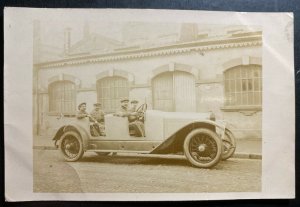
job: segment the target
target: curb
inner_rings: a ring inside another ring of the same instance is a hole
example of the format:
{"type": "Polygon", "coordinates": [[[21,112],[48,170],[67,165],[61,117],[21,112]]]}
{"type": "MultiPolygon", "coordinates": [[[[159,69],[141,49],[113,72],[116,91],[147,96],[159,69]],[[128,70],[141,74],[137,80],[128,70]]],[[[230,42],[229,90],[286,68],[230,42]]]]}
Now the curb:
{"type": "MultiPolygon", "coordinates": [[[[244,153],[235,153],[232,157],[232,158],[247,159],[253,159],[262,160],[262,155],[260,154],[244,153]]],[[[42,150],[57,150],[59,149],[54,146],[33,146],[33,149],[42,150]]]]}
{"type": "Polygon", "coordinates": [[[247,159],[257,159],[262,160],[262,155],[260,154],[255,154],[239,153],[235,153],[232,157],[232,158],[247,159]]]}
{"type": "Polygon", "coordinates": [[[59,149],[54,146],[33,146],[33,149],[44,150],[57,150],[59,149]]]}

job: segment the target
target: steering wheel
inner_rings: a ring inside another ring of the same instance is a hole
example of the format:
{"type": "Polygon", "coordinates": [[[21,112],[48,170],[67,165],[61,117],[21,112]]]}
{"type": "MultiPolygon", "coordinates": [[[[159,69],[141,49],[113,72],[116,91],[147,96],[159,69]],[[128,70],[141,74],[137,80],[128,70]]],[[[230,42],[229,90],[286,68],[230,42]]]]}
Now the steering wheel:
{"type": "Polygon", "coordinates": [[[138,119],[142,121],[144,121],[144,116],[147,109],[147,104],[145,103],[141,105],[140,105],[136,111],[138,114],[138,119]]]}

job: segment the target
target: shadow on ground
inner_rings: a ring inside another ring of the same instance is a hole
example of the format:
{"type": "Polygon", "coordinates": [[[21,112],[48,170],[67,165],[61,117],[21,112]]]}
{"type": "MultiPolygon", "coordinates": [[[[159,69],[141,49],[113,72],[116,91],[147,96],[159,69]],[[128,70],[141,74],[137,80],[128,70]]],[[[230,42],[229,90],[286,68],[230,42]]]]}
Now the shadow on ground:
{"type": "MultiPolygon", "coordinates": [[[[130,155],[131,156],[125,155],[114,155],[116,156],[108,155],[109,156],[92,154],[85,156],[78,162],[84,162],[88,163],[90,162],[112,164],[121,164],[128,165],[132,164],[149,165],[154,165],[175,166],[188,166],[192,167],[192,166],[187,159],[186,160],[184,156],[178,156],[174,157],[171,155],[136,155],[138,156],[130,155]],[[159,156],[164,156],[162,157],[157,157],[159,156]]],[[[228,160],[224,161],[220,161],[213,169],[221,169],[223,168],[223,164],[228,163],[228,164],[233,162],[235,161],[228,160]]]]}

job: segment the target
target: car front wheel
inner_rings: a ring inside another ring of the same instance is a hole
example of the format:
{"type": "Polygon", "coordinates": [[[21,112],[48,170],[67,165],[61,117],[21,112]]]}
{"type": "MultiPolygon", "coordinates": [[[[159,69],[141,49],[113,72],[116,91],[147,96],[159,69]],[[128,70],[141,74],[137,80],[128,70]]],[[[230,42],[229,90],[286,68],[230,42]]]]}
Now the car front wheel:
{"type": "Polygon", "coordinates": [[[228,130],[226,130],[225,133],[225,135],[223,139],[222,140],[223,145],[222,160],[226,160],[230,158],[234,154],[236,147],[236,143],[234,135],[228,130]]]}
{"type": "Polygon", "coordinates": [[[184,151],[185,155],[191,164],[194,166],[202,168],[209,168],[215,166],[220,160],[222,153],[222,143],[220,139],[217,134],[213,131],[208,129],[202,128],[198,128],[200,129],[195,129],[189,133],[185,139],[183,149],[184,147],[184,151]]]}
{"type": "Polygon", "coordinates": [[[66,132],[62,135],[60,145],[60,150],[63,155],[65,160],[70,162],[79,160],[83,155],[84,151],[83,148],[83,144],[80,136],[77,132],[73,131],[70,131],[66,132]]]}

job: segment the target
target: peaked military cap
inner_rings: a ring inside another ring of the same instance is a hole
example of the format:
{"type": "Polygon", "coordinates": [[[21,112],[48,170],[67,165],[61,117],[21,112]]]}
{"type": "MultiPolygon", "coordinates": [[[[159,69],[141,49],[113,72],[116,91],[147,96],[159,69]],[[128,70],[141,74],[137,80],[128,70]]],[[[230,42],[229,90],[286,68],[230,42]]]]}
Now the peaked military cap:
{"type": "Polygon", "coordinates": [[[132,100],[131,103],[138,103],[138,101],[136,100],[132,100]]]}
{"type": "Polygon", "coordinates": [[[81,102],[78,106],[78,108],[79,110],[82,105],[86,105],[86,103],[84,101],[82,104],[81,102]]]}
{"type": "Polygon", "coordinates": [[[121,99],[121,103],[124,102],[129,102],[129,99],[126,97],[125,97],[121,99]]]}
{"type": "Polygon", "coordinates": [[[96,107],[100,107],[102,104],[98,102],[93,105],[96,107]]]}

